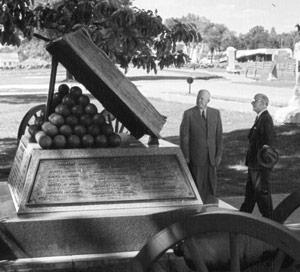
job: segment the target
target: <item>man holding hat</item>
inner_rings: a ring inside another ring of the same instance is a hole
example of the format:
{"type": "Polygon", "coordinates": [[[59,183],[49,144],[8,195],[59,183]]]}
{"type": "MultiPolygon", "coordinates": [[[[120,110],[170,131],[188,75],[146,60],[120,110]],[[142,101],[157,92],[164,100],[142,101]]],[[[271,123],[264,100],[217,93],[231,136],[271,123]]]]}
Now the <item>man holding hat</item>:
{"type": "Polygon", "coordinates": [[[256,202],[260,212],[264,217],[272,218],[273,208],[269,182],[269,178],[272,168],[278,160],[278,154],[272,147],[275,140],[275,132],[272,118],[267,109],[269,102],[268,96],[259,93],[254,96],[254,100],[251,102],[253,109],[257,114],[254,124],[250,130],[248,137],[249,143],[246,159],[246,164],[248,167],[248,175],[245,194],[245,198],[243,203],[241,206],[240,211],[251,213],[254,208],[256,202]]]}

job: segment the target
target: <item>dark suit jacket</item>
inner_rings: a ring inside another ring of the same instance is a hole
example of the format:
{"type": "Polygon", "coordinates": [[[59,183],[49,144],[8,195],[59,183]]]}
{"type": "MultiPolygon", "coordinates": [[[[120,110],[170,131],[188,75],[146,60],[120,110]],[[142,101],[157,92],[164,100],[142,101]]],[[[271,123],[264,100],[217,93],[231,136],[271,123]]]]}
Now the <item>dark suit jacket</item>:
{"type": "Polygon", "coordinates": [[[258,151],[262,148],[263,145],[266,145],[273,146],[275,141],[275,134],[273,122],[272,118],[268,111],[264,111],[259,117],[256,121],[253,126],[250,130],[248,137],[249,143],[248,149],[246,157],[246,165],[250,167],[257,168],[259,168],[257,161],[257,155],[258,151]]]}
{"type": "Polygon", "coordinates": [[[215,166],[216,164],[216,158],[221,158],[222,154],[223,147],[222,132],[222,124],[220,114],[220,112],[216,109],[208,107],[206,111],[207,129],[207,136],[206,133],[205,122],[201,117],[199,108],[196,106],[189,109],[184,112],[182,122],[180,128],[180,145],[182,150],[185,157],[191,164],[195,166],[204,164],[206,160],[207,156],[207,149],[208,149],[209,156],[210,165],[215,166]]]}

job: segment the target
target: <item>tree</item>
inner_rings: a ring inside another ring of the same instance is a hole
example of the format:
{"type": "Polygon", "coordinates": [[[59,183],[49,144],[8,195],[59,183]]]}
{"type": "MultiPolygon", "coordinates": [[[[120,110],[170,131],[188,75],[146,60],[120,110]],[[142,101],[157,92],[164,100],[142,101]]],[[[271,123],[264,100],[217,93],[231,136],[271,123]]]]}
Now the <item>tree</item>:
{"type": "Polygon", "coordinates": [[[247,34],[245,34],[244,39],[248,50],[249,49],[255,49],[260,48],[269,47],[269,38],[270,36],[267,30],[265,30],[263,26],[256,26],[252,28],[251,28],[247,34]]]}
{"type": "Polygon", "coordinates": [[[282,47],[290,48],[290,49],[294,50],[294,47],[295,43],[299,41],[300,33],[297,32],[297,31],[293,31],[288,33],[283,33],[279,35],[279,38],[281,46],[282,47]]]}
{"type": "Polygon", "coordinates": [[[207,25],[211,23],[207,18],[198,16],[198,15],[193,14],[189,13],[187,16],[183,16],[180,18],[169,18],[165,20],[165,25],[168,27],[170,27],[175,24],[174,23],[175,21],[179,21],[182,23],[187,24],[191,24],[195,25],[196,29],[199,33],[203,33],[207,25]]]}
{"type": "Polygon", "coordinates": [[[240,42],[238,38],[233,31],[225,30],[222,36],[221,41],[221,50],[223,51],[227,49],[229,47],[233,47],[237,49],[238,49],[242,46],[240,46],[240,42]]]}
{"type": "Polygon", "coordinates": [[[204,30],[203,37],[204,41],[207,42],[207,43],[212,56],[213,55],[215,50],[216,50],[220,51],[222,42],[223,35],[228,31],[227,27],[221,24],[209,23],[204,30]]]}
{"type": "Polygon", "coordinates": [[[280,39],[276,32],[275,28],[273,26],[270,32],[269,39],[269,44],[271,48],[280,48],[281,44],[280,43],[280,39]]]}
{"type": "Polygon", "coordinates": [[[18,51],[19,57],[21,61],[25,60],[28,58],[35,58],[49,61],[50,59],[50,55],[45,49],[45,42],[39,39],[33,39],[29,41],[28,39],[24,39],[21,43],[18,49],[18,51]]]}
{"type": "Polygon", "coordinates": [[[169,28],[163,24],[160,16],[156,12],[131,7],[131,1],[125,0],[53,0],[49,3],[43,5],[39,0],[35,5],[29,0],[2,0],[1,4],[0,24],[2,24],[2,30],[0,33],[2,44],[17,44],[16,39],[18,36],[16,30],[20,30],[26,38],[31,39],[34,31],[46,31],[48,37],[51,39],[70,32],[82,27],[87,29],[96,45],[107,53],[111,60],[118,64],[127,71],[129,63],[131,63],[138,68],[142,67],[148,71],[152,70],[157,71],[156,62],[161,69],[172,65],[179,66],[188,61],[188,56],[181,52],[176,50],[176,42],[181,41],[185,43],[201,40],[201,35],[196,30],[195,26],[191,24],[187,25],[179,22],[169,28]]]}

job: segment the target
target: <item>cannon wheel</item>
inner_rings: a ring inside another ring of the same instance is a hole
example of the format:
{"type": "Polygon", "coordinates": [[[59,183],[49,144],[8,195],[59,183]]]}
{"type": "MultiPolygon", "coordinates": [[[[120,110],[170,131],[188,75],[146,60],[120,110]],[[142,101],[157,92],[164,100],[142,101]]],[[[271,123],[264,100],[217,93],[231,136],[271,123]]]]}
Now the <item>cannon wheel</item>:
{"type": "Polygon", "coordinates": [[[102,114],[105,118],[106,122],[112,125],[113,129],[115,133],[123,133],[128,134],[130,133],[127,129],[120,121],[116,119],[114,115],[105,109],[99,114],[102,114]]]}
{"type": "MultiPolygon", "coordinates": [[[[30,124],[33,124],[34,119],[40,116],[44,113],[46,109],[46,105],[45,104],[41,104],[31,108],[25,115],[22,120],[19,126],[17,138],[19,142],[20,138],[21,139],[22,135],[24,135],[27,128],[30,124]]],[[[122,123],[115,118],[111,113],[106,110],[104,110],[100,113],[105,117],[106,122],[107,122],[112,125],[113,128],[115,133],[124,133],[129,134],[129,132],[122,123]]]]}
{"type": "Polygon", "coordinates": [[[282,200],[274,210],[273,215],[273,219],[278,222],[283,223],[287,220],[287,219],[300,205],[300,190],[297,190],[289,195],[283,200],[282,200]]]}
{"type": "Polygon", "coordinates": [[[186,219],[182,222],[178,222],[164,229],[149,240],[146,244],[140,251],[135,258],[135,264],[137,269],[144,272],[149,271],[156,261],[168,250],[172,248],[177,244],[185,240],[185,245],[188,241],[187,247],[198,272],[209,272],[208,268],[200,254],[197,253],[198,249],[196,245],[196,241],[192,237],[196,235],[214,232],[228,233],[230,244],[230,272],[240,272],[240,265],[238,243],[238,236],[241,234],[257,239],[279,249],[273,264],[272,271],[280,271],[284,258],[287,254],[296,261],[300,261],[300,239],[286,227],[274,221],[264,218],[258,218],[249,214],[238,212],[219,211],[194,215],[186,219]]]}
{"type": "Polygon", "coordinates": [[[17,137],[18,142],[21,138],[23,134],[24,135],[26,130],[29,125],[33,124],[34,119],[44,114],[46,109],[46,105],[45,104],[41,104],[31,108],[25,115],[22,120],[19,126],[17,137]]]}

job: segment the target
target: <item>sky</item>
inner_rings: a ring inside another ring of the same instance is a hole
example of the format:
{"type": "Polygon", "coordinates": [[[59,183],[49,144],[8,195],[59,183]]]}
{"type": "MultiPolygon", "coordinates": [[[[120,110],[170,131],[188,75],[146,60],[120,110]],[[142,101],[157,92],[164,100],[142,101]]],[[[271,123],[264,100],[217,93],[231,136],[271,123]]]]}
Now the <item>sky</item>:
{"type": "Polygon", "coordinates": [[[189,13],[205,17],[214,23],[218,23],[226,25],[230,30],[234,31],[238,34],[242,33],[246,33],[253,27],[259,25],[270,31],[273,26],[278,34],[285,32],[296,31],[295,25],[299,23],[300,25],[300,0],[132,0],[134,6],[139,8],[153,11],[157,9],[159,15],[164,19],[172,17],[178,18],[185,16],[189,13]]]}

